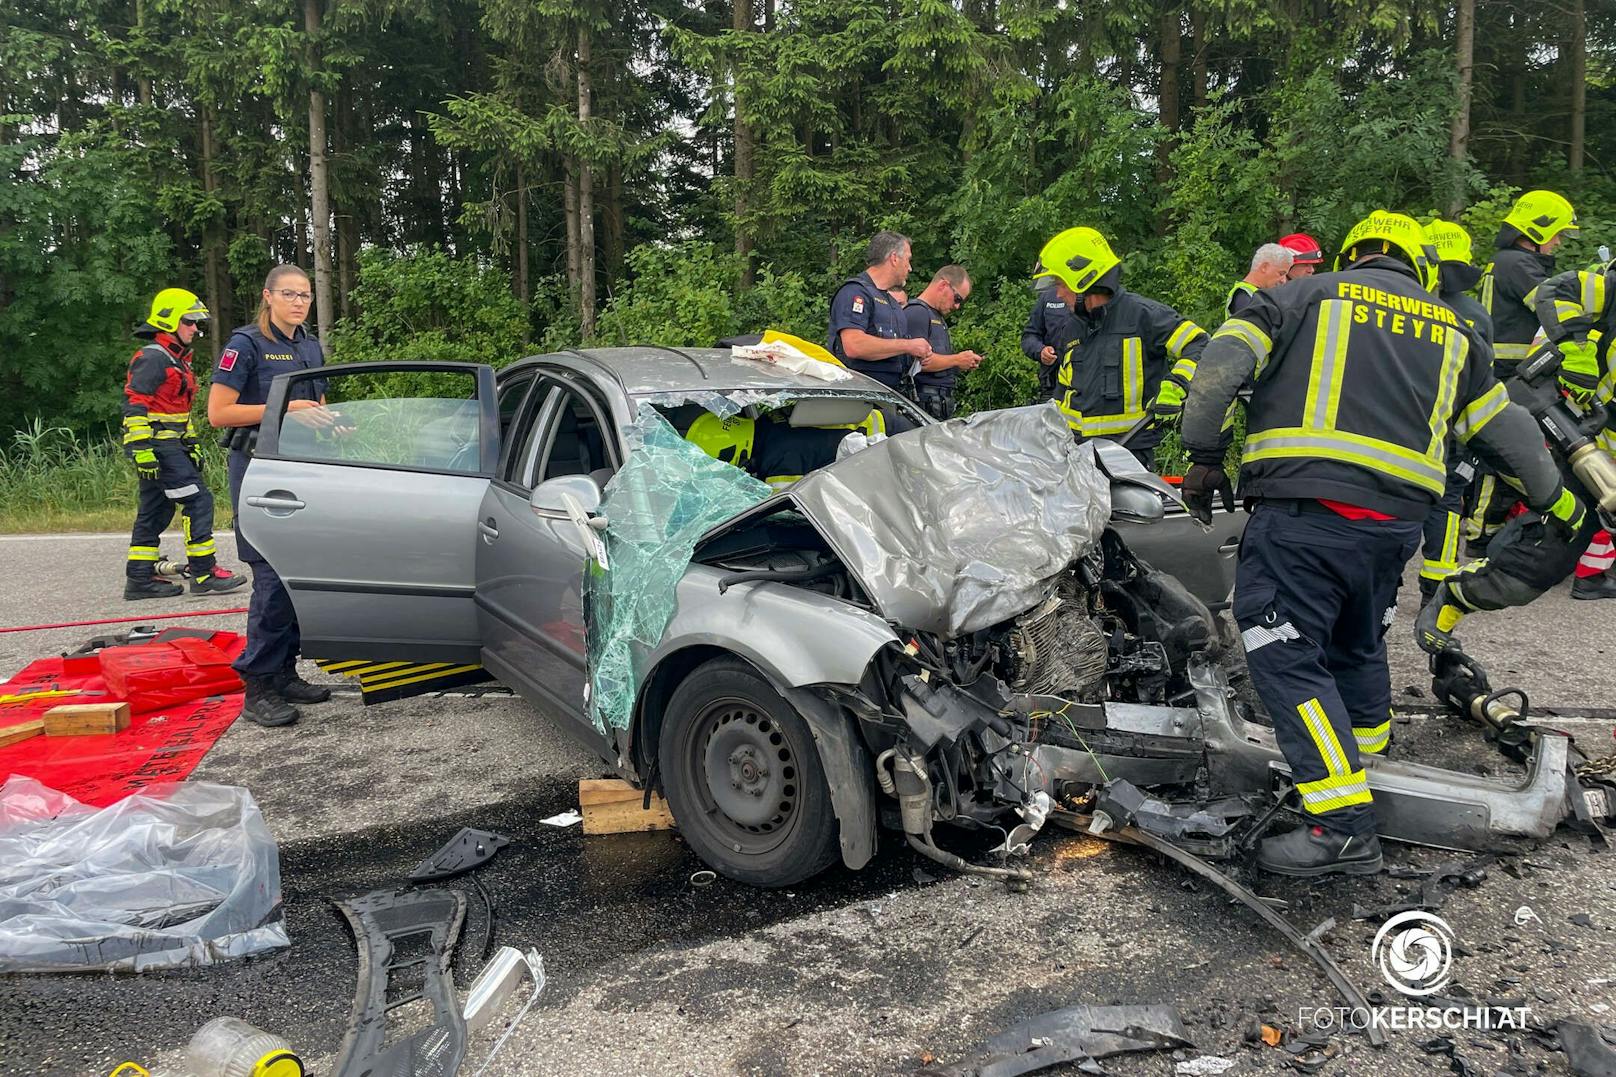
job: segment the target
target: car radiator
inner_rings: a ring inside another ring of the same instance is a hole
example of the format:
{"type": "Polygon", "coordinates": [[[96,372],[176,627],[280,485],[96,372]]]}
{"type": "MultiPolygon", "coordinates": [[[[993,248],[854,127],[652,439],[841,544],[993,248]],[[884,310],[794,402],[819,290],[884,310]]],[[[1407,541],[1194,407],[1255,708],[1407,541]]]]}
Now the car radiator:
{"type": "Polygon", "coordinates": [[[1012,658],[1008,683],[1013,691],[1044,695],[1080,696],[1103,680],[1108,667],[1107,640],[1097,624],[1077,606],[1054,595],[1033,610],[1016,620],[1008,635],[1012,658]]]}

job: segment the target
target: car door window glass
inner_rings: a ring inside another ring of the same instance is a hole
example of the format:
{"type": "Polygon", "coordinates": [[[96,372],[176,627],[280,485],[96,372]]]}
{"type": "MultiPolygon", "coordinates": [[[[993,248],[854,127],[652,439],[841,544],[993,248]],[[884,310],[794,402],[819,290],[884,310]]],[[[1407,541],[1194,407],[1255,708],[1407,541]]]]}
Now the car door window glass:
{"type": "Polygon", "coordinates": [[[501,480],[523,488],[530,486],[528,477],[531,473],[531,464],[536,452],[534,440],[542,429],[546,402],[554,390],[553,383],[541,379],[526,396],[522,407],[505,431],[502,443],[505,455],[499,474],[501,480]]]}
{"type": "Polygon", "coordinates": [[[312,461],[475,474],[480,468],[480,417],[476,374],[468,371],[357,371],[334,374],[328,379],[326,408],[286,411],[280,426],[278,452],[283,457],[312,461]]]}
{"type": "Polygon", "coordinates": [[[571,475],[593,476],[601,486],[609,479],[614,469],[607,444],[605,428],[599,413],[591,403],[574,388],[558,388],[559,398],[557,402],[555,419],[550,428],[546,453],[538,472],[540,481],[571,475]]]}

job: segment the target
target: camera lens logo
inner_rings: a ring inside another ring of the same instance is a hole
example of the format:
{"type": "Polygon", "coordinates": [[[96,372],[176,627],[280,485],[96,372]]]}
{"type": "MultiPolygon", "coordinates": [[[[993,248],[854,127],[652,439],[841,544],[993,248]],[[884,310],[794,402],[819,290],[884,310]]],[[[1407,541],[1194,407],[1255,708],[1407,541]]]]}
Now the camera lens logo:
{"type": "Polygon", "coordinates": [[[1372,957],[1387,982],[1402,994],[1418,997],[1434,994],[1446,986],[1450,979],[1454,933],[1444,920],[1430,913],[1415,910],[1397,914],[1384,923],[1373,940],[1372,957]]]}

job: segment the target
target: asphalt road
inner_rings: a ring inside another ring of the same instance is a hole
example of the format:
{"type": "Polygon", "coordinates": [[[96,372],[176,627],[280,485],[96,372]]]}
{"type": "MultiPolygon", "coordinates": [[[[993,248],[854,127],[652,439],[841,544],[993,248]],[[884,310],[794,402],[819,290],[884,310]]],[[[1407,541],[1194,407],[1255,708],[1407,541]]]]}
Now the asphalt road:
{"type": "MultiPolygon", "coordinates": [[[[172,1069],[188,1036],[210,1017],[229,1013],[285,1035],[320,1074],[330,1072],[354,990],[354,945],[328,899],[393,884],[464,824],[500,831],[515,841],[477,874],[495,901],[494,941],[544,953],[551,984],[488,1072],[510,1074],[913,1073],[932,1059],[947,1063],[1015,1021],[1071,1003],[1174,1003],[1203,1053],[1236,1059],[1232,1074],[1283,1072],[1284,1049],[1243,1046],[1240,1033],[1254,1017],[1295,1030],[1303,1012],[1337,1003],[1313,965],[1227,896],[1144,852],[1051,832],[1035,844],[1036,885],[1021,894],[989,881],[949,876],[886,840],[874,865],[858,874],[838,870],[784,893],[691,879],[700,866],[672,833],[592,838],[538,822],[575,804],[575,782],[604,768],[526,704],[505,696],[423,698],[365,709],[345,694],[285,730],[232,726],[193,777],[251,788],[279,842],[291,948],[275,955],[205,970],[135,976],[0,977],[0,1074],[104,1074],[124,1059],[172,1069]]],[[[1461,944],[1452,993],[1525,1003],[1540,1023],[1572,1015],[1616,1025],[1616,861],[1565,831],[1537,851],[1492,863],[1478,888],[1456,890],[1441,908],[1461,944]],[[1513,920],[1523,904],[1538,916],[1520,928],[1513,920]]],[[[1609,653],[1616,603],[1572,603],[1562,589],[1528,609],[1466,624],[1465,641],[1502,683],[1518,684],[1599,755],[1616,749],[1608,708],[1616,707],[1609,653]]],[[[11,575],[0,599],[0,627],[245,604],[192,597],[133,606],[121,600],[122,537],[0,537],[11,575]]],[[[1304,931],[1333,916],[1326,946],[1365,991],[1383,986],[1369,956],[1379,916],[1353,920],[1354,907],[1395,903],[1421,884],[1385,875],[1311,884],[1245,876],[1304,931]]],[[[1460,720],[1426,712],[1424,665],[1407,638],[1408,590],[1393,637],[1394,690],[1416,711],[1397,725],[1396,755],[1501,775],[1512,768],[1460,720]]],[[[1434,1033],[1398,1032],[1382,1053],[1349,1036],[1324,1073],[1401,1076],[1450,1071],[1449,1058],[1421,1050],[1434,1033]]],[[[1530,1036],[1461,1031],[1456,1046],[1477,1072],[1569,1072],[1564,1059],[1530,1036]]],[[[67,648],[106,628],[0,634],[0,675],[67,648]]],[[[467,883],[470,912],[455,963],[460,987],[475,973],[489,919],[467,883]]],[[[1111,1059],[1114,1074],[1171,1075],[1174,1059],[1158,1054],[1111,1059]]],[[[1388,863],[1423,868],[1454,859],[1450,854],[1394,848],[1388,863]]],[[[193,623],[239,628],[240,616],[193,623]]],[[[471,1059],[492,1045],[487,1034],[472,1043],[471,1059]]]]}

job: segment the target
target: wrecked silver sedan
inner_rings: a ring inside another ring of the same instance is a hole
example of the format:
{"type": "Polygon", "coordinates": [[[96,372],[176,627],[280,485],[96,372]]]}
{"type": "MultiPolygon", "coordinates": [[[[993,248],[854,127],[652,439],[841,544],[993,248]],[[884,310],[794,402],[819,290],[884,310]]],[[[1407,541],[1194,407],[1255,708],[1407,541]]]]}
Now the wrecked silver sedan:
{"type": "MultiPolygon", "coordinates": [[[[762,886],[789,885],[840,860],[856,869],[872,858],[883,821],[928,857],[964,867],[937,843],[938,824],[995,829],[1016,849],[1056,810],[1153,830],[1198,853],[1229,856],[1262,827],[1290,787],[1284,760],[1239,687],[1240,657],[1208,604],[1227,596],[1239,516],[1203,533],[1177,509],[1171,488],[1107,442],[1074,445],[1056,408],[1023,408],[931,425],[886,389],[851,374],[829,381],[712,351],[632,348],[536,357],[500,372],[465,364],[368,364],[320,369],[345,436],[282,418],[290,376],[278,381],[242,492],[242,530],[284,577],[302,623],[304,652],[360,677],[369,700],[493,675],[563,723],[627,778],[665,793],[685,840],[717,871],[762,886]]],[[[1381,759],[1367,762],[1385,835],[1461,849],[1544,836],[1569,814],[1607,814],[1601,791],[1577,784],[1565,745],[1543,737],[1520,786],[1381,759]]]]}

